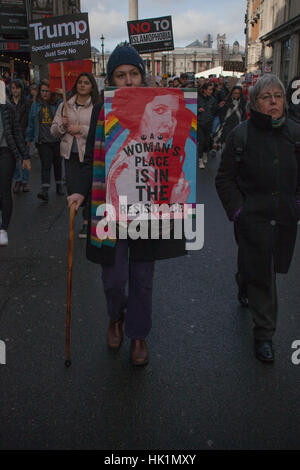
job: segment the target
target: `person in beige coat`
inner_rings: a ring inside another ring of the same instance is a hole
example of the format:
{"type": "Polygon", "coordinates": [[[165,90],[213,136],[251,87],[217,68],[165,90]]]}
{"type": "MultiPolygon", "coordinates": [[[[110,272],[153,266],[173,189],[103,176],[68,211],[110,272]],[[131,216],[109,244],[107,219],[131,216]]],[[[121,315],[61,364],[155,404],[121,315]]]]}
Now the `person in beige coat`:
{"type": "MultiPolygon", "coordinates": [[[[65,111],[63,102],[59,105],[51,127],[51,134],[60,139],[60,151],[61,155],[65,160],[66,180],[68,195],[72,194],[77,186],[80,173],[80,168],[84,158],[86,139],[88,134],[93,106],[99,102],[100,98],[96,82],[93,76],[89,73],[83,72],[77,78],[67,102],[67,108],[65,111]]],[[[87,205],[83,209],[83,226],[79,233],[79,238],[86,238],[88,218],[86,211],[87,205]]]]}

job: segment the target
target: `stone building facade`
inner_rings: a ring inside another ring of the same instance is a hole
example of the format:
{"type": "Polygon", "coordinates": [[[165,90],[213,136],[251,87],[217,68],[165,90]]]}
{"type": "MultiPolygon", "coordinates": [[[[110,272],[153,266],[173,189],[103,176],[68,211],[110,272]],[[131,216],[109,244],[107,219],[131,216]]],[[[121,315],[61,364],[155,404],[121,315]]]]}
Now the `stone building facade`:
{"type": "Polygon", "coordinates": [[[300,74],[300,51],[299,47],[300,33],[300,0],[248,0],[247,4],[246,21],[246,57],[247,71],[260,73],[271,72],[279,76],[285,85],[297,74],[300,74]]]}
{"type": "MultiPolygon", "coordinates": [[[[210,33],[202,42],[196,40],[185,47],[176,47],[173,51],[159,52],[155,53],[155,74],[161,76],[166,73],[169,76],[180,76],[181,73],[198,73],[220,65],[226,60],[242,61],[244,54],[240,50],[240,46],[237,41],[231,46],[226,43],[226,35],[218,35],[217,40],[217,48],[212,47],[213,41],[210,33]]],[[[102,55],[97,49],[92,48],[93,72],[99,77],[102,73],[102,55]]],[[[145,62],[147,73],[152,73],[152,67],[151,54],[143,54],[143,58],[145,62]]],[[[104,53],[105,71],[109,54],[104,53]]]]}

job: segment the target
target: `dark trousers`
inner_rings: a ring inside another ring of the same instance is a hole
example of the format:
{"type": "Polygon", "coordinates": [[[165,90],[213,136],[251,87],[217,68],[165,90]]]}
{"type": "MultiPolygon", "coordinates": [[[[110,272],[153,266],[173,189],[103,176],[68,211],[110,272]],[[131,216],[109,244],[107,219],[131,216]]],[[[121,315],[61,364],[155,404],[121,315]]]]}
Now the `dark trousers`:
{"type": "Polygon", "coordinates": [[[267,288],[263,286],[247,283],[247,288],[249,307],[254,324],[253,333],[255,339],[262,340],[271,340],[275,332],[276,328],[277,315],[278,307],[276,285],[276,276],[272,265],[272,272],[271,285],[267,288]]]}
{"type": "MultiPolygon", "coordinates": [[[[238,267],[238,275],[239,283],[247,293],[248,302],[254,325],[253,332],[255,339],[262,340],[271,340],[276,330],[276,326],[278,307],[276,284],[276,274],[274,270],[273,259],[270,266],[271,274],[271,282],[269,288],[258,284],[247,283],[243,277],[243,265],[241,257],[240,250],[238,250],[238,257],[237,261],[238,267]]],[[[236,222],[234,225],[234,231],[235,239],[238,245],[238,232],[236,222]]]]}
{"type": "MultiPolygon", "coordinates": [[[[79,154],[71,152],[69,159],[65,159],[65,163],[66,181],[68,196],[78,191],[79,184],[80,180],[80,170],[82,165],[79,159],[79,154]]],[[[87,221],[89,216],[88,209],[88,204],[84,201],[83,209],[82,213],[83,219],[87,221]]]]}
{"type": "Polygon", "coordinates": [[[51,142],[47,143],[35,144],[38,150],[41,163],[41,184],[43,188],[50,188],[51,170],[52,164],[53,166],[55,179],[56,183],[61,183],[62,177],[62,159],[60,155],[60,142],[51,142]]]}
{"type": "Polygon", "coordinates": [[[10,219],[12,214],[13,204],[11,189],[12,181],[16,163],[16,161],[13,155],[10,150],[6,147],[2,147],[0,150],[0,206],[2,213],[2,218],[1,229],[7,230],[9,225],[10,219]]]}
{"type": "Polygon", "coordinates": [[[128,240],[118,240],[116,246],[115,262],[113,266],[103,266],[102,277],[107,303],[107,309],[110,319],[114,321],[120,319],[122,309],[127,305],[127,310],[125,316],[125,333],[131,339],[145,339],[149,333],[152,325],[152,290],[154,270],[154,262],[148,262],[128,261],[128,240]],[[125,294],[125,288],[127,281],[129,281],[128,292],[128,301],[125,294]]]}
{"type": "Polygon", "coordinates": [[[198,154],[198,159],[203,158],[203,153],[209,151],[211,147],[211,135],[212,123],[207,123],[209,124],[201,125],[198,124],[197,134],[198,154]]]}

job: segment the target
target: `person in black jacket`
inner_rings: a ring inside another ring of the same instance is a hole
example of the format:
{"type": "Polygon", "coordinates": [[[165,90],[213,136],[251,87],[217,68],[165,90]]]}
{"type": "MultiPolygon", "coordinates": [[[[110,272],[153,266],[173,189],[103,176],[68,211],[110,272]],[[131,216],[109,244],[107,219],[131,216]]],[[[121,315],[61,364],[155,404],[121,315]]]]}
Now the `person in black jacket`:
{"type": "Polygon", "coordinates": [[[289,268],[295,244],[297,229],[297,223],[300,217],[300,159],[299,148],[296,143],[300,140],[300,127],[287,117],[285,111],[285,87],[275,75],[268,74],[262,77],[250,91],[250,119],[236,127],[228,137],[216,179],[216,188],[229,219],[235,221],[235,229],[238,246],[238,281],[246,287],[249,306],[254,322],[255,354],[258,359],[268,362],[274,362],[274,354],[272,340],[276,328],[277,304],[275,273],[286,273],[289,268]],[[245,125],[247,137],[245,143],[245,131],[240,133],[245,125]]]}
{"type": "MultiPolygon", "coordinates": [[[[91,227],[93,221],[90,216],[88,231],[87,248],[87,259],[102,265],[102,277],[107,303],[107,309],[110,320],[107,335],[107,343],[110,348],[119,349],[123,338],[123,324],[125,320],[125,333],[131,339],[130,353],[131,363],[136,366],[142,366],[148,364],[148,351],[146,343],[146,338],[151,330],[153,277],[155,260],[181,256],[186,254],[184,240],[118,239],[110,244],[97,246],[98,241],[94,239],[91,227]],[[125,287],[129,279],[128,294],[128,301],[125,295],[125,287]]],[[[96,192],[101,193],[104,201],[106,200],[104,177],[101,181],[101,169],[104,165],[104,153],[105,145],[103,124],[104,116],[102,103],[93,107],[89,133],[87,138],[85,155],[81,170],[81,184],[77,192],[68,197],[69,207],[75,202],[77,210],[90,191],[93,184],[96,192]],[[95,172],[97,176],[93,179],[94,148],[97,144],[96,150],[103,155],[102,165],[95,166],[95,172]],[[97,142],[98,133],[103,137],[97,142]]],[[[127,43],[116,46],[109,59],[107,66],[109,84],[119,87],[140,87],[145,86],[145,66],[142,59],[134,48],[127,43]]]]}
{"type": "Polygon", "coordinates": [[[4,246],[8,244],[8,236],[7,231],[12,213],[13,204],[12,200],[11,187],[14,170],[18,159],[23,160],[23,167],[30,171],[30,162],[28,150],[26,145],[18,122],[15,116],[14,109],[10,103],[0,104],[0,193],[2,216],[2,222],[0,228],[0,246],[4,246]]]}
{"type": "Polygon", "coordinates": [[[50,132],[52,122],[58,107],[59,102],[53,99],[49,85],[49,81],[45,79],[40,82],[39,91],[36,100],[32,103],[29,114],[28,125],[26,131],[26,140],[30,148],[34,143],[39,153],[41,164],[41,191],[38,192],[37,197],[43,201],[48,203],[49,197],[48,192],[50,188],[51,176],[51,169],[53,165],[56,187],[56,194],[60,195],[64,195],[62,184],[62,159],[60,153],[60,143],[57,137],[52,136],[50,132]]]}
{"type": "Polygon", "coordinates": [[[227,87],[225,82],[225,78],[223,76],[219,76],[218,81],[218,88],[216,93],[216,97],[217,103],[219,103],[226,100],[228,97],[230,93],[228,88],[227,87]]]}
{"type": "MultiPolygon", "coordinates": [[[[10,101],[15,110],[16,118],[19,122],[24,140],[25,142],[25,135],[28,122],[29,111],[32,104],[25,98],[24,87],[23,82],[19,79],[15,79],[10,82],[9,88],[10,86],[11,97],[10,101]]],[[[23,192],[29,192],[29,187],[28,183],[29,179],[29,173],[26,168],[22,168],[20,173],[17,161],[16,168],[14,173],[14,177],[15,183],[13,189],[13,193],[18,193],[22,186],[23,192]]]]}
{"type": "Polygon", "coordinates": [[[198,106],[197,125],[197,136],[198,150],[199,168],[204,169],[207,162],[207,153],[210,149],[211,139],[211,132],[213,119],[217,109],[216,99],[212,95],[214,88],[214,84],[208,82],[203,85],[202,89],[198,93],[198,101],[197,108],[198,106]]]}

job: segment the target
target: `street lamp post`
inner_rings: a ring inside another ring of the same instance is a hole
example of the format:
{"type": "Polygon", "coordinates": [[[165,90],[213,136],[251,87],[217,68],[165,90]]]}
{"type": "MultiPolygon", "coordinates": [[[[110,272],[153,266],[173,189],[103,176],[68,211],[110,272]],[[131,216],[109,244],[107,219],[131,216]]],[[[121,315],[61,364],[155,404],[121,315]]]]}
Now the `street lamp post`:
{"type": "Polygon", "coordinates": [[[93,74],[96,75],[97,75],[96,61],[96,57],[95,53],[92,57],[93,70],[93,74]]]}
{"type": "Polygon", "coordinates": [[[104,39],[105,39],[103,35],[103,33],[100,39],[101,39],[102,58],[102,74],[105,75],[104,57],[104,39]]]}

